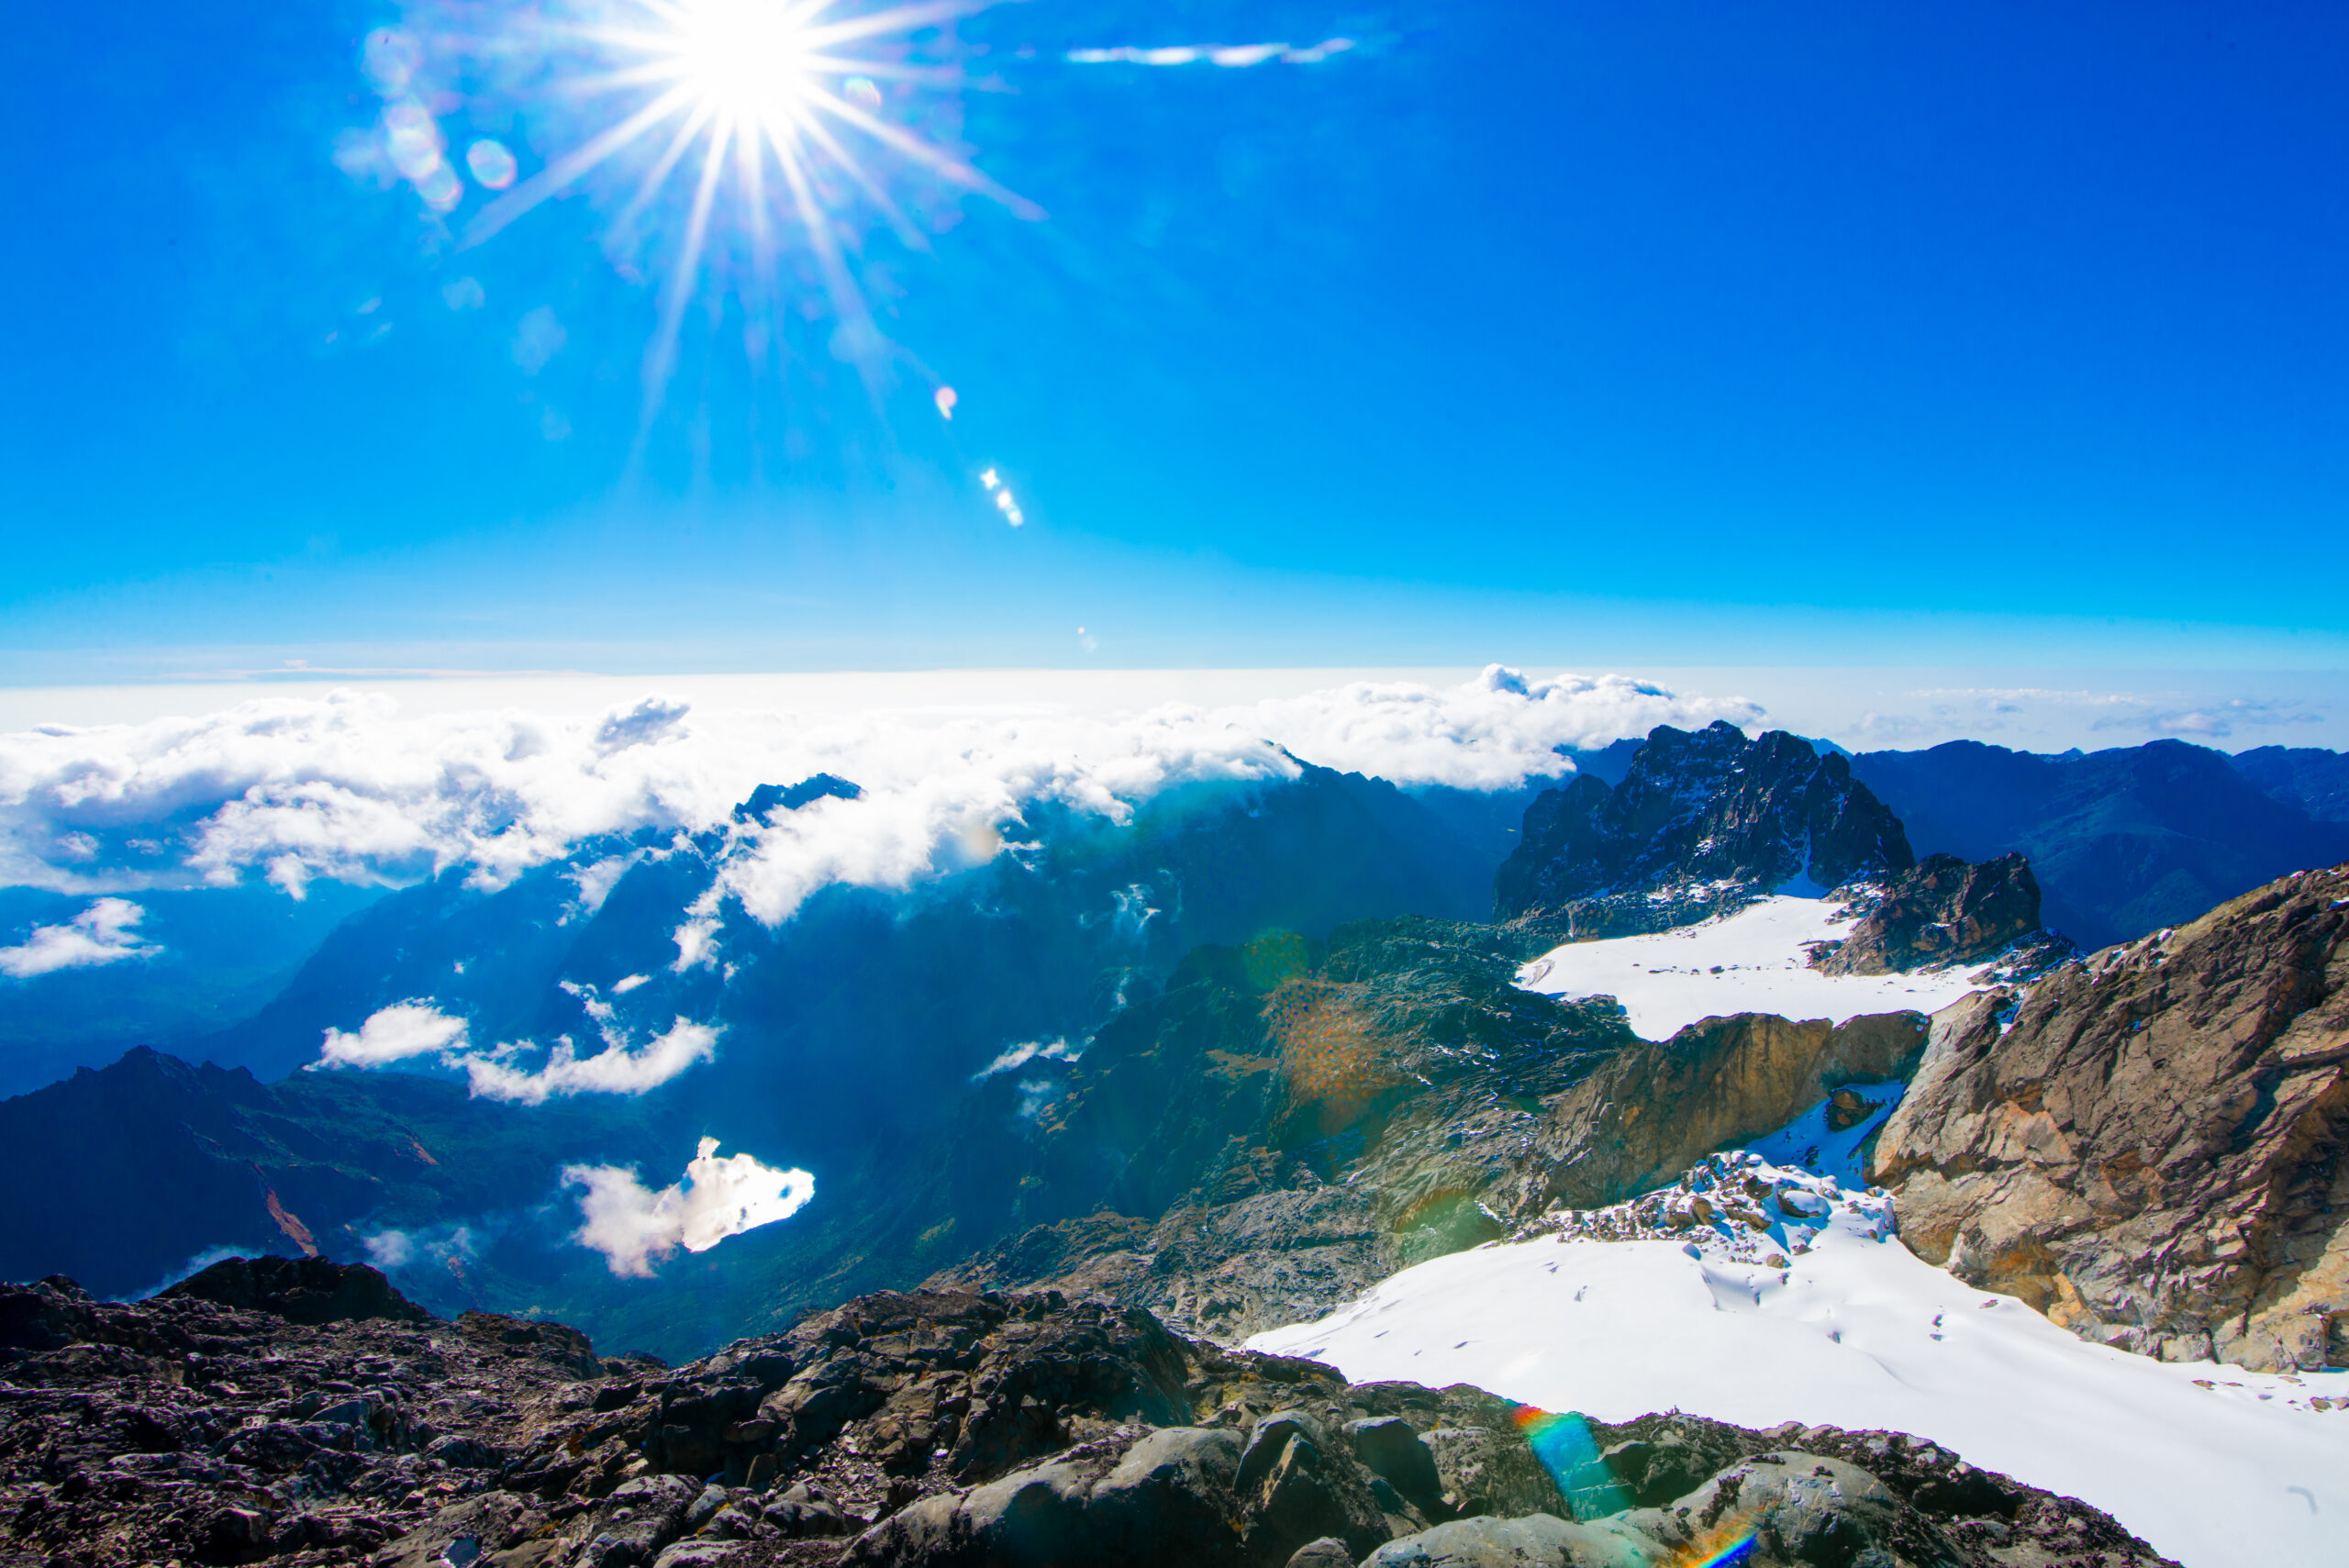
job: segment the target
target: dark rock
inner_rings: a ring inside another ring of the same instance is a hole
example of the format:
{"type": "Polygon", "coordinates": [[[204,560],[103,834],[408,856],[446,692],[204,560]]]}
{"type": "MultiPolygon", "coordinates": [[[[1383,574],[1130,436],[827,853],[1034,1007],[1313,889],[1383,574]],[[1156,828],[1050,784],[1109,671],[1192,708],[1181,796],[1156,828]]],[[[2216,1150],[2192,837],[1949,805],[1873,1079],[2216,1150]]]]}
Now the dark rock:
{"type": "Polygon", "coordinates": [[[1344,1430],[1355,1455],[1369,1472],[1389,1483],[1399,1496],[1432,1518],[1447,1511],[1441,1498],[1443,1489],[1432,1452],[1410,1422],[1399,1417],[1364,1418],[1346,1424],[1344,1430]]]}
{"type": "Polygon", "coordinates": [[[1569,1515],[1570,1510],[1555,1482],[1522,1441],[1505,1424],[1505,1413],[1493,1412],[1502,1419],[1492,1424],[1442,1425],[1422,1434],[1438,1473],[1442,1511],[1452,1514],[1516,1517],[1536,1514],[1569,1515]]]}
{"type": "Polygon", "coordinates": [[[1755,1455],[1722,1472],[1669,1507],[1641,1510],[1620,1517],[1620,1523],[1675,1550],[1709,1544],[1726,1520],[1738,1535],[1750,1535],[1756,1543],[1755,1562],[1818,1568],[1846,1568],[1854,1564],[1905,1563],[1916,1568],[1957,1568],[1963,1559],[1934,1525],[1918,1516],[1876,1477],[1846,1462],[1798,1451],[1778,1451],[1755,1455]]]}
{"type": "MultiPolygon", "coordinates": [[[[1976,862],[2019,851],[2028,855],[2044,895],[2043,921],[2091,951],[2192,920],[2216,906],[2297,870],[2332,865],[2349,856],[2349,823],[2316,820],[2299,803],[2266,793],[2262,784],[2284,783],[2265,767],[2176,740],[2058,758],[2032,755],[1972,741],[1954,741],[1921,751],[1865,753],[1852,760],[1854,773],[1899,815],[1918,852],[1947,852],[1976,862]]],[[[2288,787],[2310,806],[2322,803],[2288,787]]]]}
{"type": "MultiPolygon", "coordinates": [[[[1474,1389],[1346,1384],[1328,1368],[1176,1336],[1141,1311],[1052,1294],[907,1293],[867,1297],[653,1378],[641,1362],[583,1389],[551,1325],[358,1319],[310,1325],[184,1294],[131,1305],[85,1301],[54,1282],[0,1292],[87,1310],[61,1349],[9,1351],[0,1446],[0,1551],[100,1568],[166,1562],[318,1568],[372,1558],[382,1568],[652,1568],[729,1562],[796,1567],[1117,1563],[1137,1568],[1263,1568],[1359,1562],[1399,1534],[1472,1563],[1471,1545],[1537,1551],[1518,1561],[1615,1562],[1644,1540],[1622,1518],[1565,1523],[1557,1489],[1511,1429],[1512,1406],[1474,1389]],[[754,1418],[762,1402],[816,1391],[838,1401],[822,1437],[797,1423],[754,1418]],[[1486,1516],[1443,1536],[1427,1527],[1452,1511],[1486,1516]],[[462,1462],[512,1454],[495,1470],[462,1462]]],[[[1887,1536],[1857,1480],[1839,1480],[1850,1514],[1913,1564],[1930,1532],[2056,1561],[2054,1544],[2102,1553],[2110,1568],[2159,1562],[2109,1519],[1898,1434],[1758,1433],[1679,1415],[1593,1429],[1596,1440],[1642,1502],[1675,1475],[1697,1483],[1788,1447],[1867,1472],[1897,1503],[1887,1536]]],[[[1845,1527],[1790,1505],[1780,1515],[1787,1539],[1836,1546],[1845,1527]]],[[[1965,1568],[2008,1562],[1966,1546],[1965,1568]]]]}
{"type": "Polygon", "coordinates": [[[789,787],[764,783],[755,787],[749,798],[734,806],[732,816],[734,822],[766,824],[774,812],[796,810],[819,799],[829,798],[854,800],[862,798],[864,793],[860,785],[829,773],[819,773],[789,787]]]}
{"type": "Polygon", "coordinates": [[[379,1271],[363,1264],[339,1264],[319,1257],[295,1259],[266,1257],[224,1259],[161,1293],[164,1297],[193,1297],[235,1307],[271,1313],[290,1322],[308,1325],[369,1319],[421,1322],[429,1315],[397,1292],[379,1271]]]}
{"type": "MultiPolygon", "coordinates": [[[[1450,1522],[1385,1544],[1364,1560],[1364,1568],[1598,1568],[1625,1561],[1642,1561],[1627,1552],[1623,1536],[1618,1531],[1565,1521],[1545,1513],[1513,1518],[1480,1517],[1450,1522]]],[[[1629,1543],[1632,1552],[1652,1544],[1636,1536],[1629,1543]]]]}
{"type": "Polygon", "coordinates": [[[1497,875],[1495,908],[1499,920],[1543,916],[1575,937],[1619,934],[1679,924],[1731,907],[1802,876],[1823,889],[1907,869],[1914,859],[1899,819],[1854,777],[1845,758],[1777,730],[1750,741],[1735,726],[1718,722],[1695,734],[1663,726],[1653,730],[1620,784],[1611,790],[1586,774],[1539,797],[1527,812],[1520,844],[1497,875]]]}
{"type": "Polygon", "coordinates": [[[2021,944],[2051,940],[2040,923],[2041,892],[2027,861],[2020,853],[1973,865],[1939,853],[1910,868],[1889,874],[1881,896],[1852,927],[1848,936],[1815,966],[1831,974],[1871,974],[1983,962],[2007,953],[2021,944]]]}

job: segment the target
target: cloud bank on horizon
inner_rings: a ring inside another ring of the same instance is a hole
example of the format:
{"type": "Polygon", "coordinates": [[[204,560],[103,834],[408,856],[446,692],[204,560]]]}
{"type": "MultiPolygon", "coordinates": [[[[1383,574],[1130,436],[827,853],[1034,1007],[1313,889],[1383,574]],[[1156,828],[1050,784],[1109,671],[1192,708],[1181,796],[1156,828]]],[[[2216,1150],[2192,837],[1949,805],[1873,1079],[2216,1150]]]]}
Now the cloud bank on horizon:
{"type": "MultiPolygon", "coordinates": [[[[1050,804],[1124,823],[1137,804],[1186,783],[1295,778],[1302,762],[1373,774],[1400,784],[1495,790],[1573,771],[1562,750],[1600,746],[1661,724],[1761,723],[1764,711],[1749,700],[1685,695],[1619,674],[1533,681],[1497,664],[1457,686],[1364,681],[1295,696],[1209,709],[1178,703],[1105,717],[1054,709],[897,708],[843,717],[699,708],[657,695],[584,721],[555,720],[511,709],[407,717],[384,695],[269,696],[206,716],[88,728],[55,726],[0,736],[0,884],[97,895],[263,878],[297,898],[315,878],[402,885],[457,868],[491,888],[602,835],[728,827],[743,840],[716,892],[772,926],[832,883],[894,890],[989,857],[1030,808],[1050,804]],[[732,823],[733,809],[758,785],[825,773],[856,781],[862,798],[819,800],[769,823],[732,823]]],[[[627,866],[610,856],[577,875],[582,906],[593,909],[627,866]]],[[[367,1041],[364,1028],[344,1049],[358,1061],[410,1037],[367,1041]]],[[[696,961],[691,929],[680,932],[680,967],[696,961]]]]}

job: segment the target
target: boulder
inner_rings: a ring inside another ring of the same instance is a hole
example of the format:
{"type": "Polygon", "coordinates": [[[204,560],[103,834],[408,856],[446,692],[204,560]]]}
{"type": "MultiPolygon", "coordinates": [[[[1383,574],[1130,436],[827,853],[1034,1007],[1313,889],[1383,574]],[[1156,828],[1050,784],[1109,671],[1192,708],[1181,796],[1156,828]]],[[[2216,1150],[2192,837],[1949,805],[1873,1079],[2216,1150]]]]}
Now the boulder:
{"type": "Polygon", "coordinates": [[[1362,1568],[1663,1568],[1667,1559],[1654,1542],[1611,1521],[1593,1526],[1569,1522],[1547,1514],[1536,1514],[1513,1519],[1484,1516],[1453,1521],[1385,1544],[1366,1559],[1362,1568]]]}

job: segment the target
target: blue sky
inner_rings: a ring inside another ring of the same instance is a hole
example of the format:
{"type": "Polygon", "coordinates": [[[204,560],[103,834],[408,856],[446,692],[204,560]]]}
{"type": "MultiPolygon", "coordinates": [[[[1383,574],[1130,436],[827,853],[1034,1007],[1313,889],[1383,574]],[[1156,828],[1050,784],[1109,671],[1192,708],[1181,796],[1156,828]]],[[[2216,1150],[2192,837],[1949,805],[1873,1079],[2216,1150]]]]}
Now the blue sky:
{"type": "MultiPolygon", "coordinates": [[[[615,256],[613,191],[548,203],[470,250],[450,240],[491,194],[471,189],[443,228],[409,188],[346,174],[336,141],[382,111],[362,40],[425,15],[380,5],[126,2],[31,10],[10,28],[8,211],[0,381],[0,680],[43,684],[284,665],[652,670],[1081,663],[1871,662],[2349,666],[2344,534],[2349,16],[2325,6],[1606,6],[1006,5],[959,24],[974,89],[879,111],[952,115],[976,163],[1049,217],[907,183],[931,239],[919,254],[841,204],[891,356],[877,392],[831,349],[837,322],[816,308],[753,364],[734,285],[713,270],[685,308],[675,373],[635,460],[653,284],[682,228],[681,202],[655,203],[642,250],[615,256]],[[1074,48],[1321,40],[1357,42],[1312,64],[1073,64],[1074,48]],[[1028,526],[1008,528],[978,478],[991,465],[1018,490],[1028,526]],[[961,396],[951,426],[930,401],[941,380],[961,396]]],[[[593,128],[585,111],[474,82],[435,106],[453,149],[502,137],[529,173],[593,128]]]]}

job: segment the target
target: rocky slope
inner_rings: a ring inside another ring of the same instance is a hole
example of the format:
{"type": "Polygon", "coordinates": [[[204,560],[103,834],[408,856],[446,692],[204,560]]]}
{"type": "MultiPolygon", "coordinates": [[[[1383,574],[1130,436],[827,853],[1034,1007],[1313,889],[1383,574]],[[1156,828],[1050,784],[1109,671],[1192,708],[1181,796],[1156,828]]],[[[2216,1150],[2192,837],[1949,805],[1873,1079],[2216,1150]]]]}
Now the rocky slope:
{"type": "Polygon", "coordinates": [[[1749,740],[1735,726],[1720,721],[1698,733],[1658,726],[1640,748],[1621,783],[1611,789],[1586,773],[1539,797],[1527,811],[1520,843],[1496,875],[1496,917],[1545,917],[1570,938],[1620,934],[1688,923],[1805,876],[1823,889],[1909,867],[1915,860],[1899,820],[1852,773],[1847,760],[1779,730],[1749,740]]]}
{"type": "Polygon", "coordinates": [[[1534,1413],[1467,1387],[1352,1385],[1313,1362],[1232,1351],[1170,1333],[1146,1312],[1049,1296],[935,1293],[867,1297],[685,1367],[597,1360],[584,1339],[561,1326],[475,1315],[444,1323],[408,1305],[368,1270],[266,1262],[228,1264],[164,1296],[131,1307],[91,1302],[67,1281],[0,1289],[0,1554],[10,1564],[371,1564],[386,1568],[680,1568],[688,1563],[874,1565],[1127,1563],[1136,1568],[1516,1562],[1666,1565],[1748,1539],[1751,1563],[1978,1568],[2079,1562],[2151,1568],[2164,1560],[2096,1510],[1975,1467],[1916,1437],[1793,1426],[1758,1432],[1675,1414],[1608,1426],[1534,1413]]]}
{"type": "Polygon", "coordinates": [[[2192,922],[2056,971],[2023,995],[1985,995],[1938,1038],[1875,1151],[1873,1178],[1896,1191],[1903,1234],[1913,1249],[1973,1282],[2020,1296],[2081,1333],[2176,1360],[2211,1355],[2259,1370],[2349,1365],[2349,867],[2288,877],[2192,922]]]}
{"type": "Polygon", "coordinates": [[[1229,1339],[1317,1315],[1401,1265],[1499,1235],[1502,1224],[1481,1200],[1508,1175],[1541,1106],[1636,1041],[1610,1003],[1567,1004],[1517,989],[1510,981],[1528,947],[1517,933],[1433,920],[1395,920],[1341,927],[1325,945],[1289,936],[1192,954],[1160,995],[1140,999],[1103,1028],[1079,1062],[1052,1068],[1012,1215],[1016,1233],[936,1276],[932,1284],[1106,1290],[1186,1328],[1229,1339]]]}

